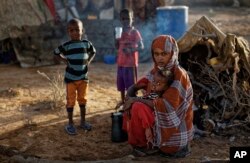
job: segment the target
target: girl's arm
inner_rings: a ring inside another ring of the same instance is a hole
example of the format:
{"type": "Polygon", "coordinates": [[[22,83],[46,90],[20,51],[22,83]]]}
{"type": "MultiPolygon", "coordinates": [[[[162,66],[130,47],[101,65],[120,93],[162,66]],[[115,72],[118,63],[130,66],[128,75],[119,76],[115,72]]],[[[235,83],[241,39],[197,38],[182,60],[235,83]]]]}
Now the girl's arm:
{"type": "Polygon", "coordinates": [[[133,103],[138,102],[144,103],[144,104],[148,106],[152,109],[153,109],[154,105],[153,100],[147,99],[143,99],[139,97],[128,97],[124,104],[123,109],[123,110],[127,111],[126,110],[130,109],[133,103]]]}
{"type": "Polygon", "coordinates": [[[129,109],[134,102],[140,102],[145,104],[151,108],[152,108],[152,110],[154,105],[152,100],[147,99],[143,99],[140,97],[136,97],[136,92],[137,94],[138,90],[145,89],[146,85],[144,84],[135,84],[133,85],[127,90],[126,99],[123,110],[129,109]]]}
{"type": "Polygon", "coordinates": [[[138,44],[138,50],[143,50],[144,49],[144,45],[142,40],[140,40],[140,42],[138,44]]]}

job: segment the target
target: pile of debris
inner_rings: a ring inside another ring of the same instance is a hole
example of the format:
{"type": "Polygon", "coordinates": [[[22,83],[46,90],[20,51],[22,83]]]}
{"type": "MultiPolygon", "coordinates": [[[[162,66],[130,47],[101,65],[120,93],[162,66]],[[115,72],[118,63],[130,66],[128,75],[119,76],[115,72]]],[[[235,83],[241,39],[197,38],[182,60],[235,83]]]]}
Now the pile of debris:
{"type": "Polygon", "coordinates": [[[194,122],[199,129],[204,130],[213,131],[218,133],[222,130],[238,126],[240,126],[249,131],[250,131],[250,52],[248,42],[243,38],[230,33],[225,34],[217,28],[213,22],[204,16],[196,22],[182,38],[178,40],[178,45],[180,49],[180,64],[188,71],[194,90],[194,101],[195,117],[194,122]]]}

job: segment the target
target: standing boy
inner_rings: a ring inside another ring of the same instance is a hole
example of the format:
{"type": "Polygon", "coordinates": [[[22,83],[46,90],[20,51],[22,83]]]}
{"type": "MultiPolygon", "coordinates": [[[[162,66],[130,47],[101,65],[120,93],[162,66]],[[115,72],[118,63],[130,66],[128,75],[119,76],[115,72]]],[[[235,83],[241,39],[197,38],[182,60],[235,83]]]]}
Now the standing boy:
{"type": "Polygon", "coordinates": [[[125,91],[132,85],[137,81],[137,73],[139,54],[139,50],[143,50],[144,46],[140,32],[132,25],[133,21],[133,12],[127,9],[123,9],[120,13],[120,21],[122,25],[122,31],[121,38],[117,39],[116,39],[115,43],[117,50],[118,48],[117,65],[118,65],[117,72],[117,88],[119,92],[120,90],[121,96],[121,102],[116,106],[118,107],[123,104],[124,104],[125,98],[125,91]]]}
{"type": "Polygon", "coordinates": [[[67,102],[66,107],[68,115],[68,123],[65,127],[66,132],[71,135],[76,135],[76,129],[74,125],[73,118],[73,113],[75,102],[77,99],[80,109],[81,118],[80,127],[89,131],[93,127],[85,121],[86,109],[87,98],[86,97],[88,86],[88,66],[93,59],[95,55],[96,51],[94,47],[90,41],[86,40],[82,40],[82,37],[85,31],[84,30],[82,22],[78,19],[73,18],[69,21],[67,25],[67,32],[70,38],[70,40],[61,45],[54,50],[55,57],[60,59],[64,61],[67,65],[65,73],[65,78],[64,78],[66,85],[66,96],[67,102]]]}

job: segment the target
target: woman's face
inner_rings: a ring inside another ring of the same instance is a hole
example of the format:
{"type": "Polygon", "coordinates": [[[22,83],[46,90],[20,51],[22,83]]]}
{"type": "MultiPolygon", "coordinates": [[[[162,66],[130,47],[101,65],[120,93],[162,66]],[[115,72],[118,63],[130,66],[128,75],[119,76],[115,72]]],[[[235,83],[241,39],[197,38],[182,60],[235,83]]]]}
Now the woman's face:
{"type": "Polygon", "coordinates": [[[153,55],[155,62],[156,65],[160,67],[165,67],[169,62],[172,56],[172,54],[170,53],[168,53],[158,48],[154,48],[156,49],[153,49],[153,55]]]}

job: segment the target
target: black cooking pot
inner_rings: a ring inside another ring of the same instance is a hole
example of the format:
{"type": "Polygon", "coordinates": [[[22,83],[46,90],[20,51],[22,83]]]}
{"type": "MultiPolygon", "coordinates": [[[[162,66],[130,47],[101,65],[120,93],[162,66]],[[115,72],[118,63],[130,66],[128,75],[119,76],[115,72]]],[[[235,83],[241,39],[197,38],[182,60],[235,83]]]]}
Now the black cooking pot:
{"type": "Polygon", "coordinates": [[[123,121],[123,117],[122,112],[115,112],[114,114],[113,112],[111,116],[112,120],[112,125],[111,138],[112,142],[122,142],[127,141],[127,135],[126,130],[125,132],[122,128],[123,121]]]}

